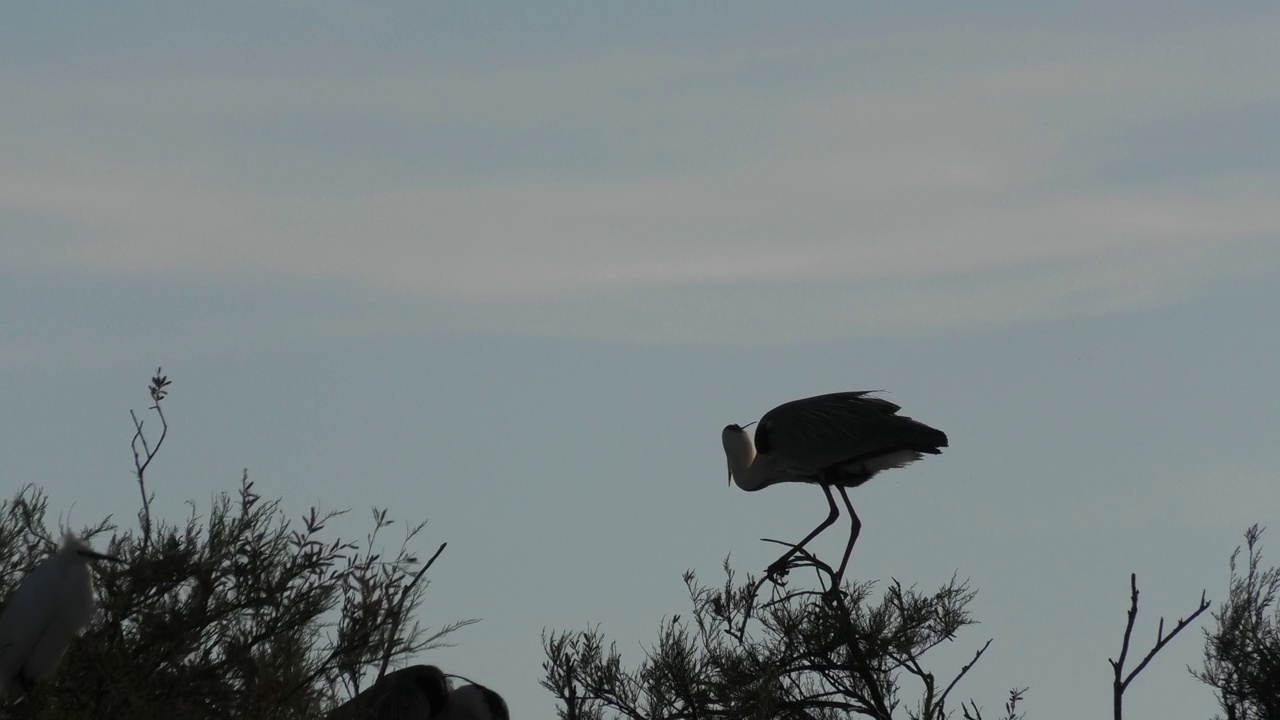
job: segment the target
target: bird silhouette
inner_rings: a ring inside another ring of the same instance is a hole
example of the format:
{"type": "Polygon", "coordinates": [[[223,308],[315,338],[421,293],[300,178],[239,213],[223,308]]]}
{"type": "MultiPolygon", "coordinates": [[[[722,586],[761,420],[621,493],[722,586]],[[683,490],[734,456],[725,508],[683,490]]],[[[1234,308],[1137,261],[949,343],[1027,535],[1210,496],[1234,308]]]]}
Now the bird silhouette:
{"type": "Polygon", "coordinates": [[[927,454],[939,454],[949,441],[943,432],[905,416],[897,415],[900,405],[870,395],[873,390],[827,394],[784,403],[766,413],[757,424],[753,440],[743,426],[732,424],[723,428],[722,437],[731,482],[750,492],[783,482],[802,482],[820,485],[831,509],[827,518],[768,568],[769,576],[785,575],[790,559],[811,540],[836,521],[840,514],[830,488],[836,487],[851,518],[851,533],[834,584],[842,577],[862,525],[846,493],[846,488],[860,486],[882,470],[906,466],[927,454]]]}

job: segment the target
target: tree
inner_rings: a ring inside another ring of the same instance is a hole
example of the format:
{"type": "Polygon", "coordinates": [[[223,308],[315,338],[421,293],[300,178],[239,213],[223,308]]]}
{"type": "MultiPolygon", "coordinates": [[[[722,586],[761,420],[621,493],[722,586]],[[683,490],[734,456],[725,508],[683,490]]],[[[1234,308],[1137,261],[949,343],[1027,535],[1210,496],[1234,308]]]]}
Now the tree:
{"type": "MultiPolygon", "coordinates": [[[[299,522],[286,518],[278,500],[263,500],[245,473],[236,492],[218,495],[204,517],[195,510],[180,525],[153,518],[146,473],[169,430],[162,405],[171,383],[158,370],[149,387],[159,434],[149,439],[142,420],[133,415],[135,476],[142,499],[137,529],[117,527],[108,518],[82,531],[83,536],[100,544],[106,534],[110,553],[127,561],[119,567],[100,567],[96,584],[100,612],[94,623],[72,644],[54,677],[16,705],[0,708],[0,717],[72,720],[80,718],[322,718],[345,698],[356,694],[366,676],[380,677],[391,664],[441,644],[449,633],[475,620],[454,621],[434,631],[413,621],[426,587],[425,573],[444,549],[443,543],[424,564],[410,551],[426,524],[410,525],[396,554],[380,554],[381,537],[393,523],[384,510],[373,510],[373,526],[361,544],[327,536],[326,525],[342,512],[309,511],[299,522]]],[[[47,497],[35,486],[26,486],[9,502],[0,502],[0,595],[8,599],[19,582],[56,544],[46,526],[47,497]]]]}
{"type": "MultiPolygon", "coordinates": [[[[946,678],[926,669],[924,655],[940,644],[953,641],[960,630],[974,623],[966,607],[977,593],[955,576],[931,594],[892,580],[878,599],[873,599],[874,582],[847,582],[833,589],[834,571],[811,553],[802,550],[790,563],[788,571],[812,568],[818,575],[820,588],[791,587],[784,581],[748,577],[740,583],[726,558],[724,585],[714,588],[703,586],[691,571],[683,576],[693,607],[690,621],[678,615],[661,625],[658,640],[634,670],[625,670],[615,643],[608,642],[597,627],[582,631],[544,633],[544,685],[560,701],[559,717],[565,720],[655,720],[731,718],[821,720],[858,716],[887,720],[902,713],[910,719],[939,720],[949,716],[954,689],[990,645],[990,640],[977,648],[970,662],[946,678]],[[913,699],[904,699],[909,685],[913,699]]],[[[1013,690],[1005,706],[1005,717],[1014,720],[1025,688],[1013,690]]],[[[982,718],[981,710],[971,702],[958,704],[966,718],[982,718]]]]}
{"type": "MultiPolygon", "coordinates": [[[[661,625],[657,640],[634,670],[625,670],[616,643],[608,641],[596,626],[583,631],[544,633],[544,685],[558,700],[561,720],[711,720],[717,718],[772,720],[831,720],[858,716],[876,719],[945,720],[958,711],[965,720],[982,720],[982,710],[972,699],[954,706],[953,691],[993,642],[989,638],[957,672],[940,677],[926,667],[925,655],[942,643],[954,641],[961,630],[975,623],[967,609],[977,592],[954,577],[930,594],[891,579],[878,599],[873,598],[874,581],[846,582],[837,588],[831,567],[807,551],[800,551],[786,570],[813,569],[818,576],[818,588],[791,588],[782,580],[748,578],[739,584],[726,558],[724,585],[715,589],[701,585],[691,571],[683,576],[692,604],[692,621],[682,621],[679,614],[661,625]]],[[[1203,594],[1196,609],[1166,633],[1163,617],[1159,619],[1156,642],[1131,669],[1126,668],[1139,601],[1136,575],[1130,575],[1130,603],[1119,657],[1112,660],[1114,720],[1123,717],[1123,693],[1159,652],[1210,606],[1203,594]]],[[[1027,688],[1013,688],[1004,702],[1003,719],[1021,720],[1020,708],[1027,688]]],[[[1275,665],[1255,665],[1250,667],[1276,681],[1275,665]]],[[[1270,599],[1280,582],[1274,575],[1267,578],[1270,599]]],[[[1278,715],[1239,716],[1273,719],[1278,715]]]]}
{"type": "Polygon", "coordinates": [[[1280,608],[1275,604],[1280,590],[1280,568],[1261,569],[1262,554],[1259,542],[1263,529],[1254,524],[1245,533],[1247,549],[1247,566],[1242,575],[1238,566],[1240,547],[1230,557],[1231,578],[1228,598],[1213,615],[1216,626],[1212,631],[1206,629],[1204,668],[1199,671],[1189,669],[1192,675],[1214,688],[1226,720],[1280,720],[1280,608]]]}

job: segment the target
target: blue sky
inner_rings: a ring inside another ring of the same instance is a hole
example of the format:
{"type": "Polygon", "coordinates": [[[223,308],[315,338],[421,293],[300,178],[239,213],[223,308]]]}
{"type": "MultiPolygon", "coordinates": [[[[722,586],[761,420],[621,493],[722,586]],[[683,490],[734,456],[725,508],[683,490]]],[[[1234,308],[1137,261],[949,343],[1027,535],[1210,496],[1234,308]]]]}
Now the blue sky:
{"type": "MultiPolygon", "coordinates": [[[[974,608],[983,623],[938,662],[957,667],[988,636],[996,640],[963,689],[994,708],[1008,687],[1030,685],[1029,710],[1042,719],[1104,714],[1109,703],[1108,658],[1118,652],[1131,570],[1144,590],[1138,639],[1149,641],[1158,614],[1173,618],[1226,591],[1226,560],[1246,526],[1278,517],[1280,234],[1280,13],[1267,4],[1079,3],[1052,8],[1009,3],[897,8],[850,4],[525,3],[502,6],[319,2],[22,6],[0,25],[0,126],[0,375],[8,410],[0,420],[0,469],[14,487],[36,481],[78,525],[107,512],[133,517],[127,408],[144,406],[147,373],[161,364],[174,380],[171,444],[154,470],[159,507],[177,519],[187,501],[234,488],[241,468],[298,513],[310,504],[357,508],[349,534],[363,533],[366,506],[429,522],[424,552],[447,540],[421,619],[435,626],[463,616],[485,619],[455,636],[458,647],[421,658],[491,683],[523,717],[549,717],[552,700],[538,686],[541,631],[601,624],[633,661],[665,615],[688,612],[679,575],[690,567],[713,581],[726,554],[743,570],[763,569],[775,552],[757,538],[802,536],[825,512],[815,488],[726,489],[719,431],[787,400],[835,390],[886,388],[907,413],[948,432],[946,454],[879,477],[854,495],[864,526],[850,573],[937,586],[957,570],[981,590],[974,608]]],[[[1162,655],[1130,691],[1131,714],[1207,717],[1214,701],[1182,668],[1199,661],[1200,638],[1188,634],[1162,655]]],[[[839,552],[836,531],[818,549],[839,552]]]]}

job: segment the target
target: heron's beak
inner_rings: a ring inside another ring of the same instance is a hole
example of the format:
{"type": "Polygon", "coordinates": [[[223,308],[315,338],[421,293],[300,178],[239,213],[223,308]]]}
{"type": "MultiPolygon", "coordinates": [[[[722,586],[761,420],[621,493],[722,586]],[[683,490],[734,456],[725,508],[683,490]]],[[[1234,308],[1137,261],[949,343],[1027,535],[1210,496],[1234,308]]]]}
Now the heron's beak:
{"type": "Polygon", "coordinates": [[[104,560],[122,564],[125,561],[117,557],[99,553],[92,551],[79,551],[79,554],[85,557],[95,560],[104,560]]]}
{"type": "Polygon", "coordinates": [[[756,420],[746,424],[741,427],[745,430],[747,428],[751,427],[752,425],[756,424],[756,420]]]}

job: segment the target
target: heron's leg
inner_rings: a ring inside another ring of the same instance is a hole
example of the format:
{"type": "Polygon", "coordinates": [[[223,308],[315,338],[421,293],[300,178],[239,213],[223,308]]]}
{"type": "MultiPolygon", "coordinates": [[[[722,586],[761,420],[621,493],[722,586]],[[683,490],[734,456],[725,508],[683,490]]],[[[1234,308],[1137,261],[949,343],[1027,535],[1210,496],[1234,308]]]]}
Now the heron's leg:
{"type": "Polygon", "coordinates": [[[771,574],[781,573],[785,570],[787,561],[815,537],[836,521],[839,515],[839,511],[834,498],[828,485],[822,484],[821,487],[828,501],[830,510],[828,517],[807,536],[789,550],[769,567],[767,572],[771,574]]]}
{"type": "Polygon", "coordinates": [[[842,577],[852,550],[860,532],[861,527],[861,523],[847,495],[846,489],[842,486],[838,486],[838,489],[850,516],[851,520],[851,532],[846,550],[839,568],[836,574],[833,586],[838,588],[840,579],[842,577]]]}
{"type": "Polygon", "coordinates": [[[34,679],[27,675],[23,669],[20,669],[17,674],[16,679],[22,691],[19,697],[24,697],[33,691],[35,683],[34,679]]]}

